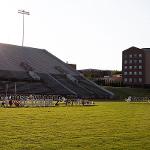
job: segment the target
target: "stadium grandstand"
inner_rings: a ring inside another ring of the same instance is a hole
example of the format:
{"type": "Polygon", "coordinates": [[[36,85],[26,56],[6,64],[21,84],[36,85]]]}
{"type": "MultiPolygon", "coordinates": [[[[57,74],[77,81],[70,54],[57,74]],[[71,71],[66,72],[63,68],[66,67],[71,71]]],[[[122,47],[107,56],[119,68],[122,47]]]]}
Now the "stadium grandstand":
{"type": "Polygon", "coordinates": [[[72,96],[84,98],[110,98],[114,94],[109,91],[87,79],[80,73],[47,51],[48,50],[28,47],[24,47],[20,46],[5,44],[0,44],[0,94],[14,94],[36,94],[53,95],[72,96]]]}

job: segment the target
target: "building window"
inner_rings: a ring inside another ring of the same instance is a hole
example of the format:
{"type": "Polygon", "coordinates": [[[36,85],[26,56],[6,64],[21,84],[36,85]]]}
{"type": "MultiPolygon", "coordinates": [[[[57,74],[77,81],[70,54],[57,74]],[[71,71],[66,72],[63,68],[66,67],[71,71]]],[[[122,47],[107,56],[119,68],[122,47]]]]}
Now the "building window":
{"type": "Polygon", "coordinates": [[[132,66],[129,66],[129,69],[132,69],[132,66]]]}
{"type": "Polygon", "coordinates": [[[139,63],[142,63],[142,60],[140,58],[139,63]]]}
{"type": "Polygon", "coordinates": [[[135,58],[134,61],[135,65],[137,62],[137,60],[135,58]]]}
{"type": "Polygon", "coordinates": [[[124,78],[124,82],[127,82],[128,81],[127,78],[124,78]]]}
{"type": "Polygon", "coordinates": [[[134,83],[138,82],[137,81],[137,78],[134,78],[134,83]]]}
{"type": "Polygon", "coordinates": [[[142,82],[142,78],[139,78],[139,82],[141,83],[142,82]]]}
{"type": "Polygon", "coordinates": [[[131,55],[130,53],[129,58],[132,58],[132,54],[131,55]]]}
{"type": "Polygon", "coordinates": [[[124,64],[127,64],[129,62],[126,60],[124,60],[124,64]]]}
{"type": "Polygon", "coordinates": [[[129,75],[132,75],[132,72],[130,70],[129,75]]]}
{"type": "Polygon", "coordinates": [[[125,72],[124,71],[124,75],[127,75],[129,73],[125,72]]]}
{"type": "Polygon", "coordinates": [[[142,73],[143,72],[139,71],[139,75],[142,75],[142,73]]]}
{"type": "Polygon", "coordinates": [[[139,69],[142,69],[142,66],[140,64],[139,69]]]}
{"type": "Polygon", "coordinates": [[[127,58],[127,55],[125,53],[124,58],[127,58]]]}
{"type": "Polygon", "coordinates": [[[134,54],[135,59],[137,56],[137,54],[134,54]]]}
{"type": "Polygon", "coordinates": [[[130,58],[129,63],[132,64],[132,60],[130,58]]]}
{"type": "Polygon", "coordinates": [[[139,54],[140,59],[142,56],[142,54],[139,54]]]}
{"type": "Polygon", "coordinates": [[[132,78],[129,78],[129,82],[131,83],[132,82],[132,78]]]}
{"type": "Polygon", "coordinates": [[[135,70],[134,75],[137,75],[137,72],[135,70]]]}
{"type": "Polygon", "coordinates": [[[124,66],[124,69],[127,69],[128,67],[129,66],[124,66]]]}
{"type": "Polygon", "coordinates": [[[137,69],[137,66],[134,66],[134,69],[137,69]]]}

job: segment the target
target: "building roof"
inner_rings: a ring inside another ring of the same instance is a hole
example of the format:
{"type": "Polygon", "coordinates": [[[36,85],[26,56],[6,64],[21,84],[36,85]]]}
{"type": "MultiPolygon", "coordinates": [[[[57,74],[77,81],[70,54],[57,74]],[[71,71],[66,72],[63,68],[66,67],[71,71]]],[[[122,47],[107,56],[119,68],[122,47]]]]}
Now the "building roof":
{"type": "Polygon", "coordinates": [[[131,51],[138,50],[140,51],[143,50],[137,47],[133,46],[131,47],[130,47],[127,49],[123,50],[123,53],[127,51],[131,51]]]}
{"type": "Polygon", "coordinates": [[[145,52],[150,52],[150,48],[142,48],[142,50],[147,51],[145,52]]]}
{"type": "Polygon", "coordinates": [[[150,48],[140,48],[133,46],[123,51],[123,52],[126,51],[130,50],[128,51],[136,49],[137,50],[141,50],[148,51],[149,53],[150,49],[150,48]]]}

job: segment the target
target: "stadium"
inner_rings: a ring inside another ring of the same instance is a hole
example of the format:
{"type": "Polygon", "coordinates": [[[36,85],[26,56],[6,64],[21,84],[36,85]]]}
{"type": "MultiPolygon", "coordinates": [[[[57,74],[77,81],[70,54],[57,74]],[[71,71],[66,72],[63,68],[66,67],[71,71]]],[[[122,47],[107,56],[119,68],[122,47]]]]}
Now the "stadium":
{"type": "Polygon", "coordinates": [[[93,98],[98,99],[107,98],[111,98],[114,94],[109,91],[100,86],[99,86],[85,78],[82,74],[75,70],[55,56],[44,49],[39,49],[35,48],[18,46],[14,45],[6,44],[0,44],[0,94],[3,95],[29,94],[54,95],[69,96],[85,98],[93,98]]]}

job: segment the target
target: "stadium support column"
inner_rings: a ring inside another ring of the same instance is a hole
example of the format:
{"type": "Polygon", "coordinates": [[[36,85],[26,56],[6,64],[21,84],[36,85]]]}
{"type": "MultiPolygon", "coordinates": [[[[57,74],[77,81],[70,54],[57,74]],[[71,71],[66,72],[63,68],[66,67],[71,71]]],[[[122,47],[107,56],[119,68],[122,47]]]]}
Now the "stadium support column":
{"type": "Polygon", "coordinates": [[[24,10],[18,10],[18,14],[19,13],[23,15],[23,29],[22,42],[22,47],[24,44],[24,15],[30,15],[30,13],[24,10]]]}
{"type": "Polygon", "coordinates": [[[15,92],[14,90],[15,93],[15,97],[16,95],[16,81],[15,84],[15,92]]]}
{"type": "Polygon", "coordinates": [[[6,96],[5,94],[6,98],[7,97],[8,91],[8,84],[6,84],[5,91],[6,96]]]}

